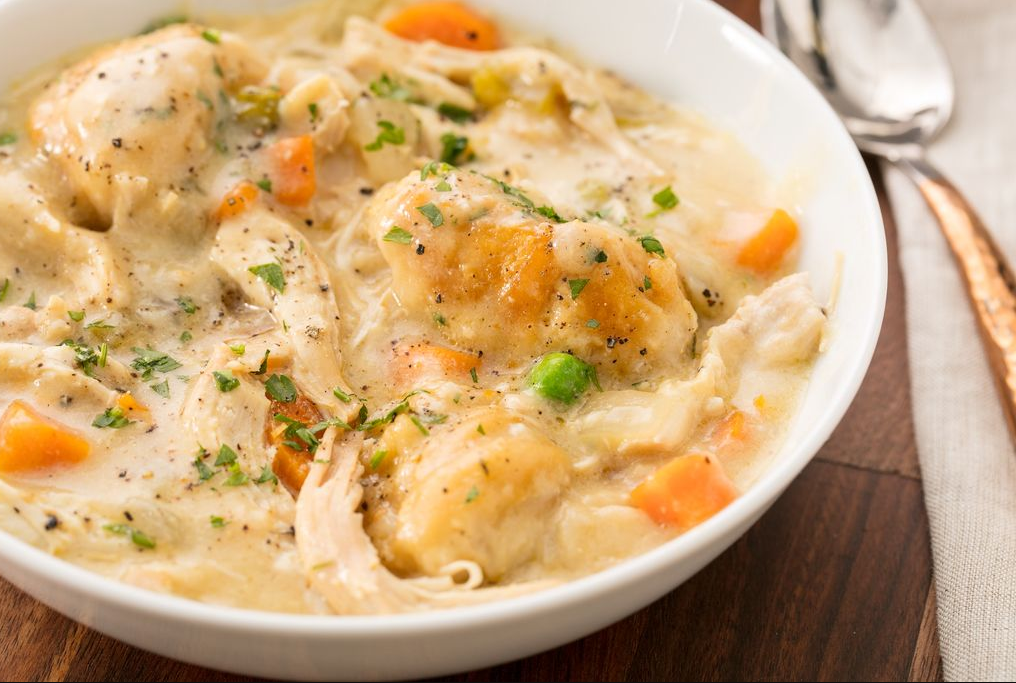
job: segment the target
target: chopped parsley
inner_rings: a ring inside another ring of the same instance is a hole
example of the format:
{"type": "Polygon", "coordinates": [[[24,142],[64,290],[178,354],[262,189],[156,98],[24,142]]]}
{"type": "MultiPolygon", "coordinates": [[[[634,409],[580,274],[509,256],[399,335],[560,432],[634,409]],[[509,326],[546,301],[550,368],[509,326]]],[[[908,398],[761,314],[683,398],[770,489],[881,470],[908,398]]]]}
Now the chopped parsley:
{"type": "Polygon", "coordinates": [[[433,315],[434,322],[440,326],[446,326],[447,322],[446,318],[439,312],[435,312],[433,315]]]}
{"type": "Polygon", "coordinates": [[[89,377],[94,377],[94,368],[100,365],[100,353],[85,344],[80,344],[71,339],[67,339],[60,343],[63,346],[67,346],[74,351],[76,365],[81,368],[85,375],[89,377]]]}
{"type": "Polygon", "coordinates": [[[219,451],[216,459],[214,465],[218,467],[231,465],[237,461],[237,454],[228,444],[222,444],[219,451]]]}
{"type": "Polygon", "coordinates": [[[504,193],[514,198],[517,205],[530,210],[536,210],[535,203],[519,189],[511,185],[491,176],[484,176],[500,187],[504,193]]]}
{"type": "Polygon", "coordinates": [[[141,377],[143,381],[147,381],[151,379],[155,372],[167,373],[182,367],[180,363],[166,354],[152,349],[142,349],[135,346],[132,350],[137,356],[131,364],[132,367],[142,373],[141,377]]]}
{"type": "Polygon", "coordinates": [[[393,79],[386,73],[382,73],[378,79],[370,83],[368,87],[372,93],[378,97],[407,102],[412,100],[412,93],[406,88],[393,79]]]}
{"type": "Polygon", "coordinates": [[[287,439],[282,443],[296,451],[306,450],[311,454],[315,453],[320,444],[320,439],[315,435],[329,426],[324,423],[310,427],[299,421],[282,414],[274,414],[274,421],[283,422],[287,425],[283,434],[287,439]]]}
{"type": "Polygon", "coordinates": [[[192,340],[193,336],[191,332],[185,329],[180,335],[179,339],[182,343],[186,343],[192,340]]]}
{"type": "Polygon", "coordinates": [[[671,210],[679,204],[679,200],[669,185],[653,195],[652,200],[659,208],[650,215],[655,215],[663,211],[671,210]]]}
{"type": "Polygon", "coordinates": [[[593,256],[593,261],[596,263],[603,263],[607,261],[608,257],[606,253],[601,249],[598,249],[593,256]]]}
{"type": "Polygon", "coordinates": [[[265,384],[266,392],[273,400],[283,403],[290,403],[295,401],[297,397],[297,391],[291,379],[287,375],[272,374],[265,384]]]}
{"type": "Polygon", "coordinates": [[[462,124],[472,119],[473,113],[467,109],[447,102],[443,102],[437,106],[438,113],[456,123],[462,124]]]}
{"type": "Polygon", "coordinates": [[[480,434],[485,436],[486,432],[481,422],[479,425],[478,423],[477,429],[476,431],[480,434]]]}
{"type": "Polygon", "coordinates": [[[388,455],[388,451],[385,449],[380,449],[374,453],[370,459],[369,463],[372,469],[376,470],[383,462],[388,455]]]}
{"type": "Polygon", "coordinates": [[[385,143],[392,145],[402,145],[405,141],[405,131],[400,127],[395,126],[391,121],[384,120],[380,120],[376,123],[379,129],[379,133],[374,141],[364,146],[364,150],[372,152],[381,150],[385,143]]]}
{"type": "Polygon", "coordinates": [[[660,241],[656,237],[650,236],[644,236],[637,238],[646,252],[659,255],[661,257],[665,257],[665,251],[660,241]]]}
{"type": "Polygon", "coordinates": [[[272,182],[268,177],[260,179],[256,183],[257,187],[264,191],[268,193],[272,193],[272,182]]]}
{"type": "Polygon", "coordinates": [[[599,327],[600,323],[595,319],[591,319],[587,321],[586,326],[588,328],[595,329],[599,327]]]}
{"type": "Polygon", "coordinates": [[[81,310],[82,311],[68,311],[67,314],[70,320],[76,322],[80,322],[84,319],[85,315],[85,311],[81,310]]]}
{"type": "Polygon", "coordinates": [[[277,263],[269,263],[251,267],[247,270],[280,293],[284,293],[285,289],[285,281],[284,272],[281,265],[277,263]]]}
{"type": "Polygon", "coordinates": [[[262,360],[259,366],[258,370],[252,372],[251,374],[258,375],[263,375],[267,373],[269,356],[270,356],[270,350],[266,350],[262,360]]]}
{"type": "Polygon", "coordinates": [[[210,110],[214,110],[214,104],[207,94],[200,90],[196,91],[196,96],[199,101],[210,110]]]}
{"type": "Polygon", "coordinates": [[[648,276],[644,276],[643,287],[644,290],[648,290],[652,289],[652,282],[651,280],[648,276]]]}
{"type": "Polygon", "coordinates": [[[439,227],[444,224],[444,218],[439,208],[432,203],[428,203],[418,207],[416,207],[419,212],[426,217],[433,227],[439,227]]]}
{"type": "Polygon", "coordinates": [[[0,286],[0,302],[1,304],[6,297],[9,290],[10,284],[10,278],[5,278],[2,286],[0,286]]]}
{"type": "Polygon", "coordinates": [[[90,330],[98,330],[115,329],[115,325],[110,324],[106,318],[101,320],[96,320],[91,322],[85,326],[85,329],[90,330]]]}
{"type": "Polygon", "coordinates": [[[245,355],[246,346],[242,343],[232,345],[227,345],[234,355],[241,356],[245,355]]]}
{"type": "Polygon", "coordinates": [[[164,379],[162,382],[158,383],[151,384],[150,387],[153,391],[164,398],[168,399],[170,396],[170,388],[169,384],[168,379],[164,379]]]}
{"type": "Polygon", "coordinates": [[[219,31],[215,29],[210,28],[202,31],[201,37],[210,43],[215,44],[219,44],[221,41],[221,35],[219,31]]]}
{"type": "Polygon", "coordinates": [[[211,479],[214,475],[214,471],[205,463],[203,459],[208,453],[202,448],[199,452],[194,461],[194,465],[198,472],[199,480],[203,482],[211,479]]]}
{"type": "Polygon", "coordinates": [[[470,375],[473,383],[477,385],[479,381],[477,371],[475,367],[474,367],[470,369],[470,375]]]}
{"type": "Polygon", "coordinates": [[[310,114],[311,120],[313,123],[318,119],[319,113],[319,107],[316,102],[312,102],[308,104],[308,110],[310,114]]]}
{"type": "Polygon", "coordinates": [[[471,503],[479,496],[479,492],[478,488],[474,485],[470,489],[465,498],[465,503],[471,503]]]}
{"type": "Polygon", "coordinates": [[[277,477],[268,465],[265,465],[259,477],[254,483],[258,484],[270,483],[275,484],[279,483],[277,477]]]}
{"type": "Polygon", "coordinates": [[[243,485],[249,483],[249,478],[247,474],[242,471],[238,462],[234,462],[227,468],[230,475],[223,483],[226,486],[234,487],[243,485]]]}
{"type": "Polygon", "coordinates": [[[339,387],[333,388],[333,395],[338,399],[344,403],[350,403],[353,397],[339,387]]]}
{"type": "Polygon", "coordinates": [[[98,428],[104,428],[121,429],[128,426],[133,422],[124,415],[124,411],[118,406],[107,409],[93,420],[92,426],[98,428]]]}
{"type": "Polygon", "coordinates": [[[17,136],[13,133],[9,132],[0,133],[0,146],[5,146],[14,144],[17,140],[17,136]]]}
{"type": "Polygon", "coordinates": [[[435,186],[435,190],[439,192],[446,192],[451,191],[452,187],[447,181],[446,179],[441,179],[435,186]]]}
{"type": "Polygon", "coordinates": [[[212,515],[209,520],[212,528],[220,529],[225,527],[228,523],[220,516],[212,515]]]}
{"type": "Polygon", "coordinates": [[[536,207],[535,212],[557,223],[562,223],[566,222],[556,211],[555,209],[549,206],[536,207]]]}
{"type": "Polygon", "coordinates": [[[32,291],[28,299],[25,304],[23,304],[24,307],[34,311],[37,310],[36,295],[35,291],[32,291]]]}
{"type": "Polygon", "coordinates": [[[383,238],[384,241],[402,244],[410,244],[414,236],[409,232],[400,227],[395,226],[386,233],[383,238]]]}
{"type": "Polygon", "coordinates": [[[230,370],[223,371],[213,371],[213,377],[220,392],[227,393],[234,390],[239,387],[240,383],[239,379],[235,378],[230,370]]]}
{"type": "Polygon", "coordinates": [[[104,530],[112,534],[129,537],[132,543],[142,549],[155,549],[156,545],[155,541],[144,533],[125,524],[108,524],[103,526],[104,530]]]}
{"type": "Polygon", "coordinates": [[[459,163],[460,159],[467,149],[469,142],[468,138],[464,136],[457,136],[453,133],[446,133],[439,138],[442,146],[440,161],[446,163],[453,165],[459,163]]]}
{"type": "Polygon", "coordinates": [[[425,180],[431,175],[438,175],[450,173],[454,168],[448,162],[430,161],[421,168],[420,177],[420,181],[425,180]]]}
{"type": "Polygon", "coordinates": [[[174,300],[184,312],[189,315],[193,315],[199,307],[195,304],[192,298],[188,297],[179,297],[174,300]]]}
{"type": "Polygon", "coordinates": [[[589,283],[589,279],[575,279],[568,282],[571,294],[573,300],[577,298],[584,289],[589,283]]]}

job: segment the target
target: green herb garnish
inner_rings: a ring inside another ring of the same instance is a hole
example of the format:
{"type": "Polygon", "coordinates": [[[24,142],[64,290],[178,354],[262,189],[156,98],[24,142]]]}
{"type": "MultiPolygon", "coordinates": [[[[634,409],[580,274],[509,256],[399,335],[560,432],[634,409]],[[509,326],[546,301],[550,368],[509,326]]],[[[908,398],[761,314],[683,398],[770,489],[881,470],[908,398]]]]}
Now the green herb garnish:
{"type": "Polygon", "coordinates": [[[381,150],[385,143],[392,145],[402,145],[405,141],[405,133],[403,129],[395,126],[392,122],[385,120],[380,120],[376,123],[379,129],[379,133],[374,141],[364,146],[364,150],[372,152],[381,150]]]}
{"type": "Polygon", "coordinates": [[[385,449],[380,449],[373,454],[369,462],[371,468],[375,470],[379,467],[388,455],[388,451],[385,449]]]}
{"type": "Polygon", "coordinates": [[[414,235],[400,227],[396,226],[388,231],[383,237],[383,241],[391,242],[401,244],[411,244],[414,235]]]}
{"type": "Polygon", "coordinates": [[[574,279],[568,281],[571,294],[573,300],[577,298],[584,289],[589,283],[589,279],[574,279]]]}
{"type": "Polygon", "coordinates": [[[210,28],[202,31],[201,36],[203,38],[210,43],[215,44],[219,44],[221,41],[221,35],[219,31],[215,29],[210,28]]]}
{"type": "Polygon", "coordinates": [[[459,163],[460,157],[464,154],[468,147],[469,142],[467,137],[463,136],[457,136],[452,133],[446,133],[439,138],[442,145],[442,150],[439,161],[453,165],[459,163]]]}
{"type": "Polygon", "coordinates": [[[556,211],[555,209],[549,206],[536,207],[535,212],[557,223],[562,223],[566,222],[556,211]]]}
{"type": "Polygon", "coordinates": [[[412,93],[407,89],[389,76],[387,73],[383,73],[378,79],[370,83],[368,87],[373,94],[379,97],[399,101],[405,101],[407,102],[412,100],[412,93]]]}
{"type": "Polygon", "coordinates": [[[473,502],[479,495],[479,491],[478,489],[474,484],[469,491],[466,496],[465,501],[466,504],[473,502]]]}
{"type": "Polygon", "coordinates": [[[477,371],[475,367],[474,367],[470,369],[470,374],[472,381],[474,384],[478,384],[478,376],[477,371]]]}
{"type": "Polygon", "coordinates": [[[0,146],[5,146],[14,144],[17,140],[17,136],[11,132],[0,133],[0,146]]]}
{"type": "Polygon", "coordinates": [[[643,287],[643,289],[647,291],[651,289],[652,289],[652,283],[651,279],[647,276],[644,276],[643,287]]]}
{"type": "Polygon", "coordinates": [[[267,483],[278,484],[278,479],[277,477],[268,465],[265,464],[259,477],[255,483],[260,485],[261,484],[267,483]]]}
{"type": "Polygon", "coordinates": [[[135,346],[132,350],[137,356],[131,364],[132,367],[142,373],[141,377],[143,381],[147,381],[152,378],[155,372],[167,373],[182,367],[180,363],[166,354],[152,349],[142,349],[135,346]]]}
{"type": "Polygon", "coordinates": [[[422,206],[416,207],[419,212],[426,217],[433,227],[439,227],[444,224],[444,218],[439,208],[432,203],[428,203],[422,206]]]}
{"type": "Polygon", "coordinates": [[[68,311],[67,314],[70,320],[76,322],[80,322],[84,319],[85,315],[85,311],[81,310],[82,311],[68,311]]]}
{"type": "Polygon", "coordinates": [[[179,297],[174,300],[184,312],[189,315],[193,315],[199,308],[190,297],[179,297]]]}
{"type": "Polygon", "coordinates": [[[644,236],[637,238],[646,252],[659,255],[661,257],[665,257],[665,251],[660,241],[656,237],[650,236],[644,236]]]}
{"type": "Polygon", "coordinates": [[[170,398],[170,387],[167,378],[162,381],[163,382],[151,384],[150,387],[154,392],[166,399],[170,398]]]}
{"type": "Polygon", "coordinates": [[[292,381],[288,376],[284,375],[272,374],[265,384],[267,394],[274,400],[284,403],[290,403],[296,400],[297,396],[297,391],[292,381]]]}
{"type": "Polygon", "coordinates": [[[600,323],[595,319],[591,319],[587,321],[586,326],[588,328],[595,329],[599,327],[600,323]]]}
{"type": "Polygon", "coordinates": [[[268,178],[262,178],[256,182],[257,187],[264,191],[268,193],[272,193],[272,181],[268,178]]]}
{"type": "Polygon", "coordinates": [[[212,528],[220,529],[225,527],[228,523],[221,516],[211,515],[210,518],[210,524],[212,528]]]}
{"type": "Polygon", "coordinates": [[[242,471],[238,462],[233,462],[226,470],[231,474],[223,483],[223,485],[232,487],[239,486],[249,483],[249,478],[247,474],[242,471]]]}
{"type": "Polygon", "coordinates": [[[32,291],[28,299],[25,304],[23,304],[24,307],[34,311],[37,310],[36,295],[35,291],[32,291]]]}
{"type": "Polygon", "coordinates": [[[659,208],[650,215],[656,215],[664,211],[670,210],[674,208],[679,204],[679,200],[669,185],[653,195],[652,200],[659,208]]]}
{"type": "Polygon", "coordinates": [[[268,362],[270,354],[270,350],[266,350],[262,360],[259,366],[258,370],[250,372],[255,375],[262,375],[266,374],[268,367],[268,362]]]}
{"type": "Polygon", "coordinates": [[[447,118],[457,123],[462,124],[472,119],[473,112],[469,110],[459,106],[447,102],[443,102],[437,106],[438,113],[447,118]]]}
{"type": "Polygon", "coordinates": [[[269,263],[251,267],[247,270],[280,293],[284,293],[285,289],[285,281],[284,272],[281,265],[277,263],[269,263]]]}
{"type": "Polygon", "coordinates": [[[108,524],[103,526],[103,529],[112,534],[123,536],[128,536],[133,544],[143,549],[155,549],[156,545],[155,541],[144,533],[125,524],[108,524]]]}
{"type": "Polygon", "coordinates": [[[93,420],[92,426],[98,428],[104,428],[121,429],[126,427],[133,422],[124,416],[124,412],[119,406],[107,409],[93,420]]]}
{"type": "Polygon", "coordinates": [[[213,377],[220,392],[227,393],[234,390],[239,387],[240,383],[239,379],[235,378],[230,370],[223,371],[213,371],[213,377]]]}

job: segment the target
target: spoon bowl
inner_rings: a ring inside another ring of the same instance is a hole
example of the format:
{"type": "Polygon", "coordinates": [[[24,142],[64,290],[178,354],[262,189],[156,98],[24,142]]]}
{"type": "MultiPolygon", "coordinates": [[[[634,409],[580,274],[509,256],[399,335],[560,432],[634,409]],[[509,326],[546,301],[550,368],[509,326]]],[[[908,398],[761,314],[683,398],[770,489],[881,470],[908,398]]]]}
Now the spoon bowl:
{"type": "Polygon", "coordinates": [[[763,31],[820,90],[839,115],[860,149],[887,158],[915,182],[933,211],[961,271],[1012,436],[1016,442],[1016,276],[991,235],[962,194],[926,159],[925,148],[949,121],[955,96],[952,74],[945,51],[915,0],[762,0],[763,31]]]}

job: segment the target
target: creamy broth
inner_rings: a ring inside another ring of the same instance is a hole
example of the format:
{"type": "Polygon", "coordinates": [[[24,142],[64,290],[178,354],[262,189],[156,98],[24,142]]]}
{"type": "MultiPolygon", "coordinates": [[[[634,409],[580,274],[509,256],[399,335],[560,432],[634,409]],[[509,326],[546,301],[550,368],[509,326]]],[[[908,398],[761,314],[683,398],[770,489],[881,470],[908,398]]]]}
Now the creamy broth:
{"type": "Polygon", "coordinates": [[[567,581],[657,546],[716,512],[759,477],[779,445],[818,348],[826,318],[794,264],[798,231],[761,167],[732,136],[536,39],[457,7],[328,2],[268,18],[202,17],[202,23],[176,23],[75,56],[16,85],[0,109],[0,529],[61,558],[132,584],[212,603],[278,611],[359,614],[430,609],[499,599],[567,581]],[[421,43],[418,29],[439,24],[459,31],[421,43]]]}

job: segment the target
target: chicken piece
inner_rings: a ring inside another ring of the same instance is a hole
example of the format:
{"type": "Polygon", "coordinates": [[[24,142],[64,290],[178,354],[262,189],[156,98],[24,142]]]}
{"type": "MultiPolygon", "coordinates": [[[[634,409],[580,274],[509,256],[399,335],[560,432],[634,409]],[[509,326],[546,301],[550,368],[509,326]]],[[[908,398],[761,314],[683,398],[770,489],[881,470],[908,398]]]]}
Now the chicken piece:
{"type": "Polygon", "coordinates": [[[399,454],[393,458],[393,484],[408,492],[400,502],[393,537],[379,541],[390,546],[394,567],[402,573],[436,575],[444,567],[461,560],[477,563],[489,580],[495,580],[535,557],[548,530],[547,521],[570,477],[570,459],[562,449],[523,418],[498,407],[479,410],[455,425],[433,425],[417,452],[399,454]]]}
{"type": "Polygon", "coordinates": [[[180,191],[180,183],[216,153],[212,140],[217,122],[229,114],[219,95],[260,79],[266,67],[239,38],[224,33],[215,41],[202,37],[202,28],[181,24],[130,39],[96,53],[65,72],[34,104],[29,117],[33,140],[62,167],[73,188],[90,202],[100,225],[109,226],[118,207],[127,208],[143,200],[180,191]]]}
{"type": "Polygon", "coordinates": [[[369,536],[365,531],[359,510],[362,497],[360,454],[364,437],[358,432],[346,433],[336,442],[336,431],[333,427],[324,434],[319,452],[332,454],[329,460],[314,463],[297,502],[296,537],[301,560],[312,586],[323,596],[334,611],[340,614],[377,614],[438,609],[489,602],[524,594],[554,585],[554,581],[536,581],[501,587],[480,587],[483,580],[482,569],[467,561],[453,563],[444,567],[438,575],[401,580],[383,565],[369,536]]]}
{"type": "Polygon", "coordinates": [[[704,418],[722,412],[724,403],[734,395],[739,379],[755,372],[792,369],[795,364],[812,358],[817,351],[825,323],[825,317],[808,287],[806,274],[795,274],[778,281],[759,295],[746,297],[732,317],[710,331],[700,366],[694,377],[688,380],[667,380],[654,392],[629,390],[608,392],[594,396],[585,407],[583,416],[575,425],[576,433],[587,443],[609,453],[630,454],[676,452],[704,418]]]}
{"type": "Polygon", "coordinates": [[[352,420],[358,407],[340,402],[332,392],[336,386],[348,389],[341,375],[342,357],[339,344],[339,315],[327,270],[298,229],[262,208],[256,208],[225,220],[220,227],[211,256],[239,285],[249,300],[273,313],[278,323],[285,331],[293,351],[294,374],[300,387],[316,404],[327,408],[329,412],[348,421],[352,420]]]}
{"type": "Polygon", "coordinates": [[[367,215],[367,225],[392,269],[393,290],[408,314],[432,326],[455,346],[500,356],[511,363],[520,363],[550,351],[571,350],[588,361],[618,372],[636,372],[677,362],[691,341],[696,327],[696,317],[682,290],[675,261],[649,253],[637,239],[605,226],[581,222],[553,223],[537,213],[533,201],[517,190],[474,173],[450,171],[421,180],[417,172],[379,195],[367,215]]]}
{"type": "Polygon", "coordinates": [[[24,277],[41,285],[38,295],[51,288],[70,297],[76,308],[122,307],[129,303],[131,290],[124,272],[113,255],[113,251],[101,238],[86,230],[73,226],[54,213],[32,183],[14,174],[0,175],[0,274],[21,272],[24,277]]]}

